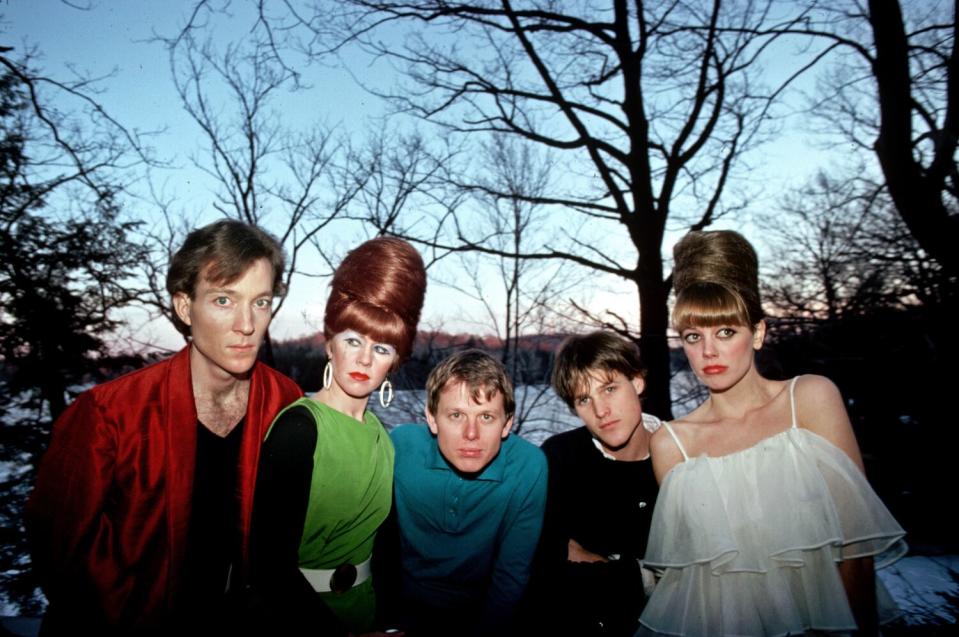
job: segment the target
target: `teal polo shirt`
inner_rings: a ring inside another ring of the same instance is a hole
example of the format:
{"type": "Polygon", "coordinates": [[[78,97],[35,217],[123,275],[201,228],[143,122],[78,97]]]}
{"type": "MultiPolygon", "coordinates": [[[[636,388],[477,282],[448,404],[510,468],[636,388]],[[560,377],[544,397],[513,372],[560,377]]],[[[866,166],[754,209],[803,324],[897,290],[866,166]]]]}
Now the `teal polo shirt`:
{"type": "Polygon", "coordinates": [[[396,427],[391,433],[395,451],[394,497],[400,540],[400,559],[404,597],[418,603],[444,609],[458,608],[479,612],[478,623],[491,629],[509,622],[525,590],[542,525],[547,485],[547,463],[544,455],[538,447],[512,434],[505,439],[496,458],[477,476],[464,476],[453,470],[440,453],[437,442],[426,425],[412,424],[396,427]]]}

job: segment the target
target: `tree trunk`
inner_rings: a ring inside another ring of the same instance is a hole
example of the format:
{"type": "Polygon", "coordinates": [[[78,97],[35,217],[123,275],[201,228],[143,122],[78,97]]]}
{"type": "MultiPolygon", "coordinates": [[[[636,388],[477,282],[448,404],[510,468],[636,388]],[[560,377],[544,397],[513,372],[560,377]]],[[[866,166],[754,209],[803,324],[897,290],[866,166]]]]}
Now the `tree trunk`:
{"type": "Polygon", "coordinates": [[[46,401],[49,406],[51,418],[51,422],[55,421],[66,408],[66,400],[65,398],[66,388],[63,383],[53,379],[48,379],[41,387],[41,398],[46,401]]]}
{"type": "Polygon", "coordinates": [[[259,354],[260,360],[271,367],[275,367],[275,360],[272,340],[268,331],[262,343],[259,354]]]}
{"type": "MultiPolygon", "coordinates": [[[[643,404],[644,410],[663,419],[672,419],[670,387],[671,370],[667,334],[669,325],[667,301],[669,289],[664,281],[660,244],[656,242],[655,247],[647,245],[641,252],[637,270],[636,284],[638,289],[640,309],[640,348],[643,361],[647,367],[646,385],[643,404]]],[[[654,239],[646,243],[655,243],[654,239]]]]}
{"type": "Polygon", "coordinates": [[[869,0],[869,10],[876,51],[874,70],[878,91],[880,114],[880,128],[875,148],[892,200],[907,226],[922,248],[951,275],[959,277],[959,253],[955,249],[959,234],[959,217],[950,214],[942,198],[947,164],[954,169],[953,156],[956,148],[955,111],[959,106],[959,59],[955,46],[947,63],[950,71],[947,115],[935,149],[935,157],[930,168],[925,174],[915,155],[913,144],[911,85],[908,44],[899,2],[887,0],[869,0]]]}

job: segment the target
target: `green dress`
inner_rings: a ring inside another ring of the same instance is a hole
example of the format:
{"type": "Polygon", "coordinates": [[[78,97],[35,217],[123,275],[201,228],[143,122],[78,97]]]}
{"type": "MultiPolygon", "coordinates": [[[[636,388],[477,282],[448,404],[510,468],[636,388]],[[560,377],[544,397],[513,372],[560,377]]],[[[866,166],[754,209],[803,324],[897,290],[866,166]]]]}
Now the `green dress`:
{"type": "MultiPolygon", "coordinates": [[[[391,506],[394,451],[389,436],[376,416],[367,410],[361,422],[311,398],[302,398],[285,409],[304,406],[313,414],[317,428],[317,443],[313,453],[313,473],[305,524],[298,553],[300,567],[311,569],[333,569],[345,563],[359,564],[370,558],[377,529],[388,515],[391,506]]],[[[324,601],[353,633],[371,631],[375,615],[375,599],[371,578],[343,593],[329,592],[319,593],[324,601]]]]}

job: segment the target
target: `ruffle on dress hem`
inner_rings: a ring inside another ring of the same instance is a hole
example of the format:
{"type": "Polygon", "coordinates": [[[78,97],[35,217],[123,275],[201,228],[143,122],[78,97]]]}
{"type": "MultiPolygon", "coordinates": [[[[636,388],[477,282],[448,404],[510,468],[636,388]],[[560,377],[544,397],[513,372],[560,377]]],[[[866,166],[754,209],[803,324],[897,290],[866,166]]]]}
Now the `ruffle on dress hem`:
{"type": "Polygon", "coordinates": [[[850,631],[856,628],[836,563],[848,559],[875,555],[877,569],[890,564],[907,552],[903,531],[870,486],[864,475],[845,453],[820,436],[806,429],[790,428],[742,451],[719,457],[701,456],[676,465],[665,478],[657,501],[644,564],[664,572],[641,618],[644,625],[658,633],[673,635],[776,635],[801,634],[807,630],[850,631]]]}

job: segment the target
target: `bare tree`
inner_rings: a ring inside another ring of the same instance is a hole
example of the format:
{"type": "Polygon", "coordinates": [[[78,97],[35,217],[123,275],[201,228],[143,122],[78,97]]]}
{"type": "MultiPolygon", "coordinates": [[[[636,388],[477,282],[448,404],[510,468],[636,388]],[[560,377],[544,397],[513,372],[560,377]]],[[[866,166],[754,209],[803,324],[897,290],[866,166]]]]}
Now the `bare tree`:
{"type": "Polygon", "coordinates": [[[65,408],[69,387],[105,372],[120,309],[133,303],[138,285],[131,278],[141,254],[133,235],[136,224],[126,221],[124,187],[129,170],[148,161],[137,135],[124,128],[98,101],[96,78],[75,76],[65,80],[33,66],[30,53],[13,57],[10,47],[0,47],[0,364],[3,368],[0,381],[0,464],[10,468],[0,478],[0,603],[15,614],[34,615],[42,612],[44,600],[31,574],[21,510],[33,481],[33,464],[49,440],[46,425],[65,408]],[[37,417],[17,414],[17,407],[35,407],[37,417]]]}
{"type": "Polygon", "coordinates": [[[548,1],[453,3],[428,0],[404,2],[349,0],[333,6],[316,3],[314,14],[299,13],[299,25],[322,37],[337,37],[342,48],[357,45],[398,65],[411,81],[407,89],[384,94],[399,109],[440,125],[451,135],[507,134],[554,150],[563,176],[550,194],[530,197],[492,189],[475,177],[465,177],[460,185],[505,200],[513,199],[552,209],[551,221],[564,214],[567,227],[584,227],[568,219],[577,215],[590,222],[585,234],[565,233],[571,249],[546,242],[520,253],[491,245],[489,229],[467,232],[466,209],[447,205],[430,231],[411,237],[442,250],[472,251],[527,260],[561,259],[633,282],[639,293],[640,341],[651,372],[647,403],[656,413],[669,414],[669,356],[666,337],[669,282],[663,270],[662,247],[668,221],[678,207],[677,226],[704,227],[737,204],[723,200],[738,158],[758,140],[780,87],[765,88],[756,82],[757,63],[780,33],[802,17],[774,18],[773,3],[722,2],[702,3],[582,2],[560,4],[548,1]],[[628,237],[628,246],[618,251],[612,247],[620,236],[628,237]]]}
{"type": "MultiPolygon", "coordinates": [[[[212,206],[223,215],[256,224],[274,233],[288,253],[288,266],[285,283],[289,285],[294,276],[327,276],[329,262],[316,238],[340,216],[366,179],[359,167],[347,165],[352,155],[347,145],[336,138],[332,130],[313,124],[303,133],[286,124],[273,103],[281,91],[301,88],[297,76],[272,54],[267,35],[255,32],[245,42],[228,44],[220,51],[208,39],[200,40],[207,25],[199,21],[195,11],[193,19],[176,37],[165,39],[174,84],[182,106],[198,128],[207,145],[206,152],[192,157],[195,167],[213,179],[216,189],[212,206]],[[307,255],[315,247],[321,248],[319,263],[307,263],[307,255]]],[[[179,242],[171,240],[181,228],[165,202],[157,200],[167,222],[154,235],[160,258],[169,258],[169,248],[179,242]]],[[[163,286],[158,277],[165,268],[153,267],[154,307],[170,315],[163,286]]],[[[281,298],[273,313],[279,312],[284,302],[281,298]]]]}
{"type": "Polygon", "coordinates": [[[824,83],[823,97],[812,108],[842,140],[877,158],[889,195],[903,221],[926,253],[938,261],[953,278],[959,276],[959,256],[953,247],[959,239],[959,174],[956,169],[956,151],[959,138],[959,51],[957,47],[956,3],[943,1],[848,0],[817,7],[801,34],[815,36],[827,45],[821,55],[835,51],[839,56],[824,83]]]}
{"type": "Polygon", "coordinates": [[[943,296],[942,268],[925,254],[899,217],[883,187],[859,178],[862,170],[852,170],[847,174],[819,174],[808,184],[784,199],[782,209],[759,221],[773,253],[765,280],[764,298],[781,325],[806,326],[866,315],[880,308],[900,309],[938,302],[943,296]]]}
{"type": "Polygon", "coordinates": [[[486,244],[499,254],[457,253],[459,263],[458,276],[444,283],[469,297],[483,312],[471,319],[484,330],[496,334],[501,344],[501,359],[518,389],[514,430],[521,431],[536,409],[545,403],[549,394],[548,366],[538,345],[546,333],[554,329],[558,315],[556,308],[571,291],[582,283],[583,279],[569,263],[525,259],[520,256],[543,239],[547,210],[534,202],[550,190],[550,175],[554,167],[547,155],[535,146],[512,137],[496,135],[483,145],[476,162],[477,187],[464,189],[475,204],[475,217],[472,222],[482,227],[487,237],[486,244]]]}
{"type": "MultiPolygon", "coordinates": [[[[442,200],[455,207],[462,196],[444,187],[448,165],[455,161],[460,149],[439,144],[429,144],[419,131],[399,131],[385,124],[378,128],[367,131],[363,144],[353,155],[353,165],[357,167],[355,175],[355,186],[358,191],[345,216],[350,219],[367,223],[379,233],[400,235],[422,232],[425,216],[421,211],[430,209],[442,200]]],[[[445,251],[435,252],[426,267],[448,255],[445,251]]]]}

